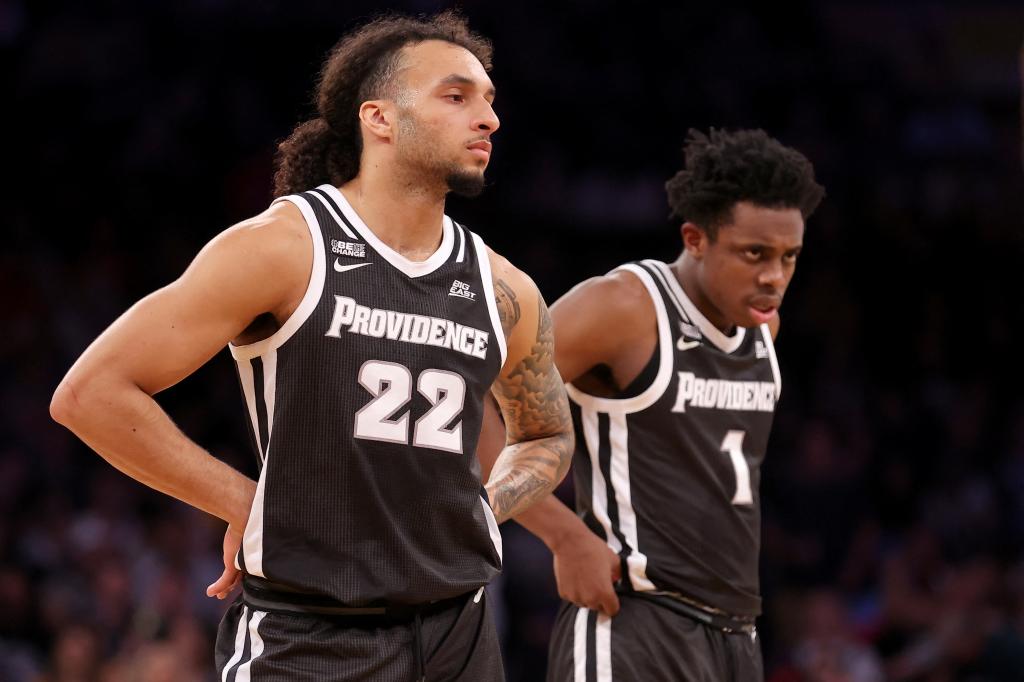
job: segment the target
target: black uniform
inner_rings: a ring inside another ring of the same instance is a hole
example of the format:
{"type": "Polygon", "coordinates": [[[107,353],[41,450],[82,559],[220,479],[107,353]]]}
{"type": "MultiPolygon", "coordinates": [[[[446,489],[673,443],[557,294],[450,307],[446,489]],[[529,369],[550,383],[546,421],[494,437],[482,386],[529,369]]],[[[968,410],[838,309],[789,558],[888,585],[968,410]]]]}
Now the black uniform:
{"type": "Polygon", "coordinates": [[[574,470],[578,514],[622,559],[621,615],[609,620],[566,604],[560,614],[552,649],[549,680],[753,680],[762,674],[753,621],[760,612],[758,573],[760,530],[759,475],[781,386],[769,328],[739,329],[729,338],[707,321],[685,294],[670,268],[662,262],[646,261],[621,267],[642,279],[657,310],[658,344],[652,359],[635,382],[615,398],[598,398],[570,386],[577,447],[574,470]],[[665,618],[679,620],[675,633],[651,635],[665,618]],[[704,624],[694,637],[683,636],[696,622],[704,624]],[[719,671],[707,677],[699,673],[701,667],[719,671]],[[707,647],[706,655],[693,651],[694,645],[707,647]],[[714,659],[695,666],[694,660],[714,659]],[[708,643],[721,637],[721,646],[708,643]]]}
{"type": "Polygon", "coordinates": [[[507,350],[495,303],[486,248],[478,237],[445,216],[441,247],[424,262],[411,262],[378,240],[334,186],[326,185],[286,199],[300,208],[312,236],[315,257],[307,292],[293,315],[269,339],[230,349],[236,361],[261,475],[236,565],[244,572],[243,596],[225,619],[218,640],[218,663],[224,678],[337,680],[360,679],[409,680],[424,667],[433,679],[449,679],[431,654],[452,650],[453,642],[441,636],[455,620],[471,623],[456,670],[466,667],[475,643],[490,665],[483,679],[500,679],[500,661],[489,617],[485,617],[482,589],[501,569],[501,539],[481,484],[475,454],[485,396],[504,361],[507,350]],[[359,643],[365,630],[376,633],[367,647],[359,643]]]}

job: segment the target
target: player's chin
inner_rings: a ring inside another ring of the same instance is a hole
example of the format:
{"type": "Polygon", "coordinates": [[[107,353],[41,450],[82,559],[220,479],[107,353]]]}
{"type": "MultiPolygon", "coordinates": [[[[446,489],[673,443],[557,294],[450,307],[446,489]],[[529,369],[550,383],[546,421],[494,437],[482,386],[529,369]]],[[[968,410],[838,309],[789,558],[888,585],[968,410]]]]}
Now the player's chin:
{"type": "Polygon", "coordinates": [[[447,176],[447,184],[450,191],[457,195],[471,198],[479,195],[483,190],[485,186],[485,181],[484,174],[482,169],[476,169],[460,168],[459,170],[451,173],[447,176]]]}
{"type": "Polygon", "coordinates": [[[762,306],[757,307],[748,305],[741,308],[734,318],[738,326],[749,328],[758,327],[763,324],[768,324],[778,316],[778,306],[774,306],[770,307],[762,306]]]}

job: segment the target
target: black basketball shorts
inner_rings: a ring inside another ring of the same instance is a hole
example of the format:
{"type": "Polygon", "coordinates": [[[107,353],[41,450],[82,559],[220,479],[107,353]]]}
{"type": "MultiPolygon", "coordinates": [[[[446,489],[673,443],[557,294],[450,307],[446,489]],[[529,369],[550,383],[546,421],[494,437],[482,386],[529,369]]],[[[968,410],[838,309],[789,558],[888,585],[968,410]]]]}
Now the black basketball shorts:
{"type": "Polygon", "coordinates": [[[551,641],[547,682],[764,682],[761,649],[755,632],[724,632],[657,604],[640,598],[620,595],[620,612],[612,619],[597,612],[566,603],[560,609],[551,641]]]}
{"type": "Polygon", "coordinates": [[[241,597],[229,607],[219,627],[215,652],[218,678],[221,682],[342,682],[369,681],[392,682],[503,682],[504,676],[499,643],[492,615],[487,607],[486,594],[482,588],[440,610],[430,611],[418,618],[412,617],[399,619],[356,616],[335,616],[254,608],[241,597]]]}

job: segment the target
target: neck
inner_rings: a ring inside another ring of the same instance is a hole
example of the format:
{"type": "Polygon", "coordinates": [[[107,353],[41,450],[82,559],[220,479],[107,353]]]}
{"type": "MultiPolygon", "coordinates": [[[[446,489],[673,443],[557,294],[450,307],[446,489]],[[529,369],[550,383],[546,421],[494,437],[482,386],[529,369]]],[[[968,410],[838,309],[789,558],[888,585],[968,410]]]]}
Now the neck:
{"type": "Polygon", "coordinates": [[[709,322],[725,334],[730,335],[735,328],[711,301],[701,285],[699,275],[699,262],[693,258],[688,256],[685,249],[674,263],[670,266],[686,295],[709,322]]]}
{"type": "Polygon", "coordinates": [[[437,250],[443,237],[442,222],[444,213],[446,189],[423,186],[397,174],[386,164],[368,162],[366,158],[358,175],[339,189],[365,223],[382,242],[403,256],[414,261],[426,260],[437,250]]]}

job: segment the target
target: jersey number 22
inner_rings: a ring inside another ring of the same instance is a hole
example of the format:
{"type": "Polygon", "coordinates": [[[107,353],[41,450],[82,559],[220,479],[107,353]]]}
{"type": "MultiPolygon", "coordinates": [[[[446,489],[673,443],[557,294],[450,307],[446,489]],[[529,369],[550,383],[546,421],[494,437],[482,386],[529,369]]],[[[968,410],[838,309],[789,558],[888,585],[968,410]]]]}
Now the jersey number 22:
{"type": "MultiPolygon", "coordinates": [[[[363,363],[358,375],[359,382],[374,398],[356,413],[354,433],[356,438],[406,444],[410,442],[408,410],[395,419],[394,414],[412,399],[413,376],[409,369],[401,364],[375,360],[363,363]]],[[[461,376],[452,372],[438,369],[427,369],[421,372],[416,383],[416,388],[430,403],[432,407],[413,424],[411,442],[413,446],[459,453],[463,453],[461,421],[447,427],[463,410],[467,384],[461,376]]]]}

